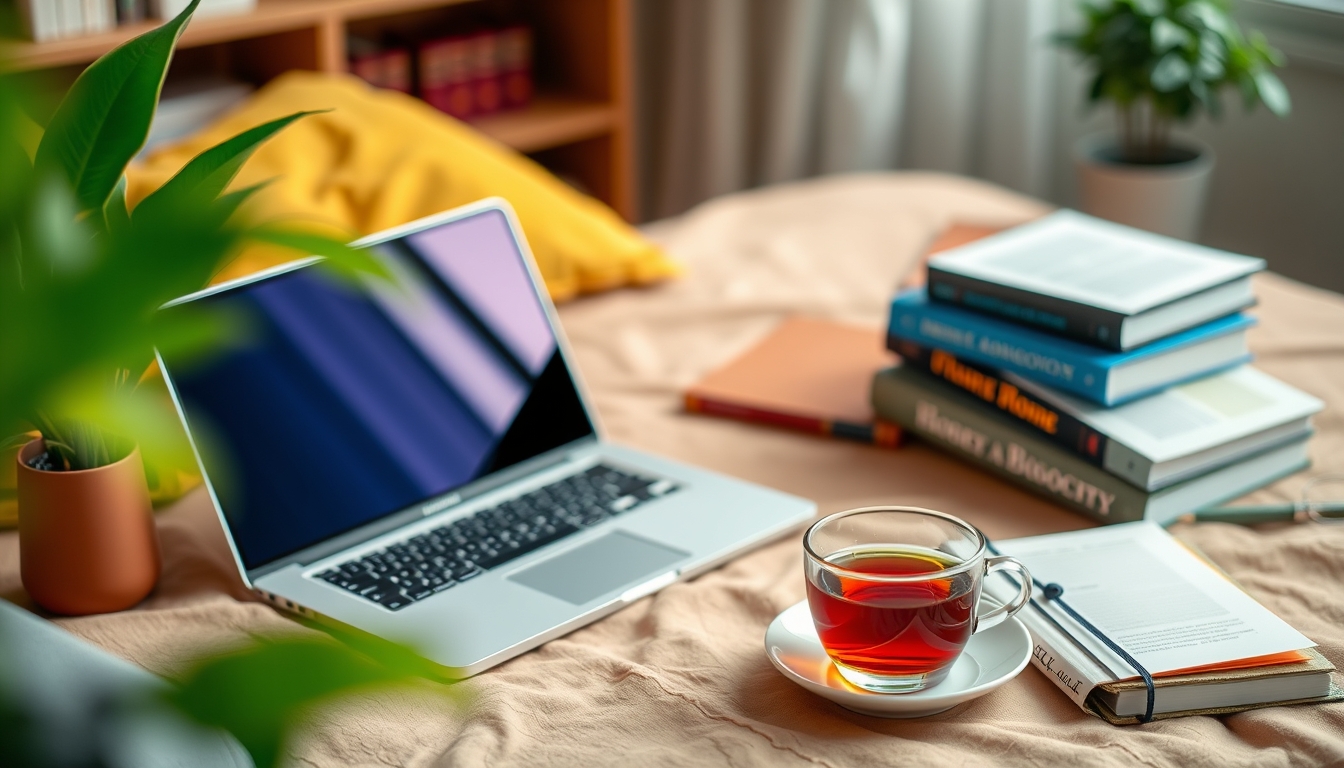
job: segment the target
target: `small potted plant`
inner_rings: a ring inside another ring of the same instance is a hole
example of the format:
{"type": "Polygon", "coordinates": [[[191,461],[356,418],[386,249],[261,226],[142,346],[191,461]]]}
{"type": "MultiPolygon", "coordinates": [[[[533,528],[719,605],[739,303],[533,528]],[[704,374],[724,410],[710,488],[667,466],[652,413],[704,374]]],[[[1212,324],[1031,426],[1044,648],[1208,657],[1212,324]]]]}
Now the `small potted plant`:
{"type": "Polygon", "coordinates": [[[1084,137],[1075,150],[1083,209],[1094,215],[1189,240],[1197,238],[1209,176],[1215,162],[1210,148],[1189,138],[1175,139],[1171,132],[1174,125],[1193,121],[1203,111],[1216,118],[1221,115],[1223,93],[1234,86],[1248,111],[1261,102],[1275,115],[1286,116],[1291,109],[1287,90],[1272,70],[1285,62],[1258,31],[1245,35],[1229,15],[1229,0],[1079,0],[1085,21],[1081,32],[1059,36],[1058,41],[1077,52],[1094,73],[1087,94],[1091,104],[1107,101],[1113,105],[1117,122],[1116,134],[1084,137]]]}
{"type": "Polygon", "coordinates": [[[136,387],[153,362],[155,346],[183,350],[232,332],[228,318],[199,312],[167,327],[155,311],[163,302],[205,286],[218,267],[245,242],[259,240],[331,257],[329,263],[344,269],[375,270],[367,256],[327,238],[276,225],[254,225],[238,210],[255,189],[225,191],[239,168],[260,144],[303,114],[295,114],[249,130],[200,154],[165,184],[130,209],[125,198],[124,169],[145,142],[176,42],[200,0],[194,0],[177,18],[116,48],[88,67],[70,88],[30,153],[23,140],[34,132],[19,79],[0,76],[0,437],[36,428],[42,435],[23,446],[17,460],[21,571],[25,588],[36,602],[55,613],[80,614],[126,609],[146,597],[158,579],[159,557],[141,456],[177,443],[177,419],[136,387]]]}

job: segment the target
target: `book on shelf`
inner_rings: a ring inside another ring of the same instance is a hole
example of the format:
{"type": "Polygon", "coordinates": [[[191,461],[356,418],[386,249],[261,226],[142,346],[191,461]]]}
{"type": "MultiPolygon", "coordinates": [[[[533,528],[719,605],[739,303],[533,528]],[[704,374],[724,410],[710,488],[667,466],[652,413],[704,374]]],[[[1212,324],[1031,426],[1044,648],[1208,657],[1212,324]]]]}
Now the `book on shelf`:
{"type": "Polygon", "coordinates": [[[45,42],[63,37],[65,33],[60,14],[63,3],[51,2],[51,0],[19,0],[17,7],[23,27],[29,37],[35,42],[45,42]]]}
{"type": "Polygon", "coordinates": [[[116,16],[115,0],[82,0],[83,34],[96,34],[110,31],[115,28],[117,23],[116,16]]]}
{"type": "Polygon", "coordinates": [[[503,88],[499,63],[499,44],[498,34],[493,31],[483,31],[470,37],[470,63],[473,94],[473,115],[478,116],[488,115],[500,111],[504,105],[503,88]]]}
{"type": "Polygon", "coordinates": [[[949,304],[930,301],[924,288],[916,288],[899,293],[891,303],[889,344],[894,350],[902,340],[953,352],[965,359],[1005,370],[1110,407],[1250,360],[1245,336],[1255,319],[1243,314],[1229,315],[1128,352],[1112,352],[993,318],[949,304]]]}
{"type": "Polygon", "coordinates": [[[1324,407],[1319,400],[1248,365],[1241,366],[1107,409],[1004,371],[962,360],[952,353],[903,341],[896,346],[905,364],[923,370],[946,385],[960,390],[1021,426],[1143,489],[1156,490],[1235,462],[1273,446],[1299,440],[1311,433],[1311,417],[1324,407]]]}
{"type": "MultiPolygon", "coordinates": [[[[1340,700],[1344,695],[1330,680],[1334,667],[1314,648],[1315,644],[1246,594],[1222,572],[1152,522],[1136,523],[996,542],[998,551],[1023,561],[1037,583],[1061,585],[1065,602],[1135,659],[1154,679],[1154,719],[1200,714],[1221,714],[1268,706],[1340,700]]],[[[1038,594],[1017,616],[1028,628],[1035,646],[1031,663],[1081,708],[1116,724],[1136,723],[1147,708],[1147,689],[1137,670],[1055,603],[1038,594]]],[[[1005,601],[1015,594],[1018,586],[1005,576],[987,578],[984,589],[991,596],[1005,601]]]]}
{"type": "Polygon", "coordinates": [[[62,38],[77,37],[84,34],[84,19],[83,0],[32,0],[38,4],[49,2],[55,6],[59,32],[58,36],[62,38]]]}
{"type": "Polygon", "coordinates": [[[903,365],[883,370],[873,377],[871,399],[877,417],[893,421],[911,434],[1031,492],[1104,523],[1120,523],[1146,519],[1167,523],[1192,510],[1215,505],[1241,496],[1309,465],[1307,445],[1310,432],[1292,441],[1269,447],[1242,460],[1154,491],[1142,489],[1049,440],[1011,418],[986,407],[980,399],[956,389],[911,366],[903,365]]]}
{"type": "Polygon", "coordinates": [[[500,30],[498,45],[499,67],[504,108],[509,109],[521,108],[529,104],[533,93],[532,62],[533,36],[531,28],[521,25],[514,25],[500,30]]]}
{"type": "Polygon", "coordinates": [[[1264,260],[1230,253],[1127,227],[1066,209],[932,257],[927,268],[930,297],[1035,328],[1044,332],[1119,351],[1130,350],[1254,305],[1250,275],[1265,268],[1264,260]]]}
{"type": "Polygon", "coordinates": [[[473,87],[472,58],[472,40],[470,36],[460,35],[435,40],[422,44],[418,49],[420,97],[432,106],[449,115],[459,119],[467,119],[475,114],[475,96],[473,87]]]}
{"type": "Polygon", "coordinates": [[[132,24],[141,22],[149,17],[148,0],[115,0],[116,6],[116,24],[132,24]]]}
{"type": "MultiPolygon", "coordinates": [[[[246,14],[256,9],[257,0],[202,0],[193,17],[197,19],[211,17],[246,14]]],[[[150,0],[149,5],[151,14],[154,18],[165,20],[174,18],[178,15],[190,4],[190,0],[150,0]]]]}
{"type": "Polygon", "coordinates": [[[684,406],[688,412],[719,416],[892,447],[899,445],[901,430],[893,424],[876,420],[868,399],[869,383],[875,371],[892,363],[892,355],[882,348],[880,330],[819,319],[796,317],[783,322],[761,342],[692,385],[684,393],[684,406]]]}
{"type": "Polygon", "coordinates": [[[413,83],[411,55],[408,48],[398,45],[384,45],[367,38],[352,35],[348,38],[347,46],[350,56],[350,72],[375,87],[407,93],[413,93],[413,83]]]}

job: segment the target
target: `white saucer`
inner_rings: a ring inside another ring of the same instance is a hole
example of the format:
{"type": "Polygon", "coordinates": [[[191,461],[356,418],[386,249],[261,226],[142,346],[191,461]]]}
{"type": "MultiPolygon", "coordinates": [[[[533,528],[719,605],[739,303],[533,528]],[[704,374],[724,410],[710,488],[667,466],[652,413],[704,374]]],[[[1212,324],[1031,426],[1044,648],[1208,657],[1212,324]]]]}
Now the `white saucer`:
{"type": "Polygon", "coordinates": [[[1032,654],[1030,635],[1022,623],[1013,617],[973,636],[945,679],[936,686],[915,693],[897,694],[878,694],[857,688],[841,677],[819,641],[807,602],[803,601],[783,611],[768,627],[765,638],[766,654],[777,669],[795,683],[848,709],[867,715],[891,718],[914,718],[936,714],[983,695],[1014,678],[1028,663],[1032,654]]]}

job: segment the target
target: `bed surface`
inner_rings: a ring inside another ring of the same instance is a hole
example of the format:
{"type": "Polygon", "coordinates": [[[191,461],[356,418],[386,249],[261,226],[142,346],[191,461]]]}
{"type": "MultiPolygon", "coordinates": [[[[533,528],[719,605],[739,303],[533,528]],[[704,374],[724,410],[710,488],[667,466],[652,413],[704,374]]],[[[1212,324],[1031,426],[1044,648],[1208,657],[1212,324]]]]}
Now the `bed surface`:
{"type": "MultiPolygon", "coordinates": [[[[923,721],[885,721],[848,712],[791,684],[770,666],[761,647],[765,626],[779,611],[804,597],[799,536],[792,535],[687,584],[682,583],[463,684],[473,694],[467,707],[455,708],[430,686],[363,696],[330,709],[290,748],[292,765],[729,765],[733,766],[1018,765],[1288,766],[1344,763],[1344,703],[1260,710],[1217,718],[1196,716],[1119,729],[1082,713],[1034,668],[992,694],[923,721]]],[[[1089,521],[969,468],[923,445],[909,445],[898,452],[680,413],[680,390],[744,349],[789,314],[810,314],[880,327],[890,293],[915,267],[926,242],[953,220],[1006,226],[1046,212],[1041,203],[974,181],[932,174],[883,174],[832,178],[723,198],[646,230],[689,268],[686,278],[651,288],[612,292],[563,305],[560,314],[609,436],[613,439],[817,500],[822,513],[879,502],[927,506],[963,517],[998,539],[1087,527],[1089,521]]],[[[157,592],[134,612],[58,620],[69,631],[158,673],[177,670],[202,649],[226,647],[254,634],[305,631],[249,596],[239,581],[207,497],[198,489],[158,517],[165,569],[157,592]]],[[[1172,530],[1201,549],[1265,604],[1313,640],[1336,666],[1344,669],[1344,526],[1271,525],[1254,528],[1202,523],[1172,530]]],[[[1314,467],[1249,497],[1258,501],[1292,500],[1309,475],[1344,470],[1344,298],[1265,273],[1255,278],[1261,324],[1250,335],[1258,366],[1326,401],[1311,447],[1314,467]]],[[[0,596],[30,607],[19,580],[17,535],[0,533],[0,596]]]]}

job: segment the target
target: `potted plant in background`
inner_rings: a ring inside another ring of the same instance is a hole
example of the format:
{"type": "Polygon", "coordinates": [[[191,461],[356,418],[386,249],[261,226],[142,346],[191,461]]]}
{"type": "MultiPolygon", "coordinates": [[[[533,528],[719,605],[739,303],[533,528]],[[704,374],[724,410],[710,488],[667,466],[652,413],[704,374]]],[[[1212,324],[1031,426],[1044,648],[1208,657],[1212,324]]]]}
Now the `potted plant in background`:
{"type": "Polygon", "coordinates": [[[120,46],[89,66],[72,85],[43,132],[26,119],[27,103],[16,77],[0,78],[0,436],[35,428],[42,434],[21,448],[17,464],[22,579],[32,599],[49,610],[70,615],[127,609],[148,595],[158,577],[159,557],[140,452],[162,454],[180,435],[175,416],[136,387],[152,364],[155,347],[186,350],[238,331],[228,318],[200,311],[166,326],[155,312],[163,302],[204,287],[218,268],[248,240],[259,240],[326,256],[337,270],[377,271],[371,258],[335,240],[279,225],[253,223],[238,210],[256,189],[225,192],[238,169],[262,142],[304,114],[299,113],[253,128],[197,156],[169,181],[130,209],[125,198],[124,169],[145,141],[177,39],[199,3],[195,0],[175,19],[120,46]],[[23,137],[41,134],[32,153],[23,137]]]}
{"type": "Polygon", "coordinates": [[[1291,107],[1287,89],[1271,70],[1285,62],[1258,31],[1245,35],[1230,16],[1228,0],[1079,0],[1086,21],[1081,32],[1059,36],[1058,41],[1077,52],[1094,72],[1087,95],[1092,104],[1107,101],[1113,105],[1118,129],[1114,135],[1084,136],[1075,151],[1083,210],[1101,217],[1188,240],[1197,238],[1209,178],[1215,161],[1211,149],[1198,141],[1171,136],[1173,125],[1192,122],[1203,110],[1215,118],[1221,115],[1223,91],[1235,86],[1248,112],[1262,101],[1273,114],[1286,117],[1291,107]]]}

